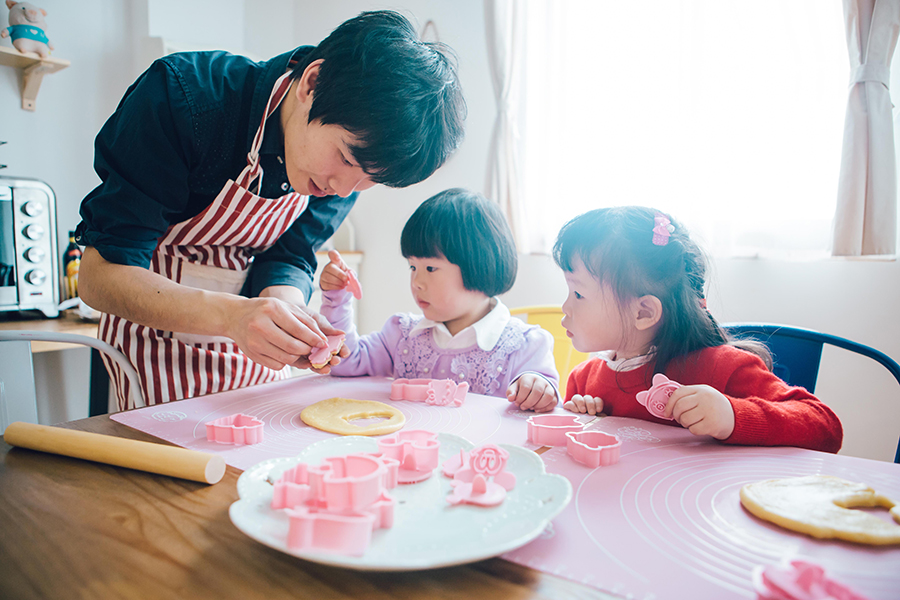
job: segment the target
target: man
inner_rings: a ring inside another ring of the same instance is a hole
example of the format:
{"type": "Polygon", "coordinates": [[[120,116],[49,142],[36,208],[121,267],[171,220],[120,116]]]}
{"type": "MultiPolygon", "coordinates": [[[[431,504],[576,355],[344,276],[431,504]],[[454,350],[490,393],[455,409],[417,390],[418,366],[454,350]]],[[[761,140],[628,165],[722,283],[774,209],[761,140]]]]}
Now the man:
{"type": "MultiPolygon", "coordinates": [[[[262,63],[221,52],[182,53],[159,59],[132,85],[96,139],[95,168],[103,182],[83,200],[76,240],[86,247],[79,272],[79,291],[85,302],[103,312],[101,337],[125,353],[137,369],[147,403],[152,404],[265,382],[285,376],[287,366],[309,367],[308,353],[337,330],[306,306],[316,265],[315,251],[336,230],[355,202],[357,193],[378,183],[402,188],[427,178],[446,160],[462,139],[465,108],[455,67],[440,46],[419,41],[410,23],[396,12],[367,12],[342,24],[317,47],[302,47],[262,63]]],[[[122,409],[128,405],[128,380],[107,360],[122,409]]]]}

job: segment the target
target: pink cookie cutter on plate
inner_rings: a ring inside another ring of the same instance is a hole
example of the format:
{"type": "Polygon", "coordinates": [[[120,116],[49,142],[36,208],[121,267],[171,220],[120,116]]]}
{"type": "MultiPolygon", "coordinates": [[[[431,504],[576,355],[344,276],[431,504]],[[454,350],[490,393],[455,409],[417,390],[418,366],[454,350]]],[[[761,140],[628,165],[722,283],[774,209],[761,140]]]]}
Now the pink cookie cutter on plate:
{"type": "Polygon", "coordinates": [[[583,431],[584,424],[579,421],[576,415],[547,414],[545,415],[531,415],[527,421],[527,438],[529,442],[543,446],[562,446],[567,445],[566,433],[583,431]]]}
{"type": "Polygon", "coordinates": [[[448,379],[437,380],[433,379],[398,379],[392,382],[390,400],[423,401],[430,405],[446,406],[448,405],[456,407],[463,405],[469,386],[466,382],[458,384],[448,379]]]}
{"type": "Polygon", "coordinates": [[[566,433],[567,441],[567,452],[575,461],[592,468],[612,465],[619,461],[622,443],[617,436],[594,430],[566,433]]]}
{"type": "Polygon", "coordinates": [[[351,268],[347,272],[348,276],[348,280],[345,288],[358,300],[362,298],[362,292],[360,283],[357,274],[351,268]]]}
{"type": "Polygon", "coordinates": [[[312,466],[302,463],[287,471],[275,482],[271,507],[275,509],[294,508],[300,505],[331,511],[361,510],[377,501],[392,481],[396,483],[396,476],[392,479],[390,473],[391,468],[396,470],[399,462],[372,454],[359,453],[326,458],[322,465],[312,466]]]}
{"type": "Polygon", "coordinates": [[[438,465],[440,443],[437,439],[437,434],[426,430],[410,430],[399,432],[379,439],[378,444],[381,455],[399,461],[398,483],[415,483],[427,479],[438,465]]]}
{"type": "MultiPolygon", "coordinates": [[[[485,506],[491,506],[499,504],[504,500],[507,491],[512,490],[516,483],[516,475],[505,470],[506,465],[509,455],[507,451],[493,444],[486,444],[472,450],[468,454],[468,466],[456,470],[452,482],[453,490],[446,500],[452,505],[463,503],[485,506]]],[[[461,455],[460,460],[466,461],[461,455]]]]}
{"type": "Polygon", "coordinates": [[[638,392],[636,396],[637,401],[642,405],[654,416],[662,419],[673,420],[673,417],[666,417],[664,412],[668,402],[673,392],[682,386],[678,383],[668,379],[665,375],[658,373],[653,376],[651,388],[646,391],[638,392]]]}
{"type": "Polygon", "coordinates": [[[389,528],[393,525],[395,501],[385,490],[396,485],[399,462],[377,453],[358,453],[326,458],[322,464],[313,467],[302,463],[287,471],[275,482],[271,507],[277,509],[285,508],[289,518],[287,544],[290,549],[332,552],[360,556],[370,544],[373,528],[389,528]]]}
{"type": "Polygon", "coordinates": [[[263,441],[263,429],[264,425],[262,421],[251,416],[240,413],[220,418],[206,423],[207,440],[225,444],[246,445],[259,443],[263,441]]]}
{"type": "Polygon", "coordinates": [[[344,334],[327,336],[326,337],[327,346],[323,347],[317,347],[309,354],[308,359],[311,365],[325,365],[330,363],[331,357],[338,352],[345,338],[344,334]]]}
{"type": "Polygon", "coordinates": [[[363,510],[338,512],[302,506],[286,510],[289,520],[287,547],[297,550],[332,552],[349,555],[362,555],[370,543],[373,530],[380,528],[390,528],[393,523],[394,500],[384,492],[379,499],[363,510]]]}
{"type": "Polygon", "coordinates": [[[801,560],[793,560],[786,564],[758,566],[752,572],[753,584],[759,600],[870,600],[865,596],[859,594],[842,584],[828,577],[824,569],[818,565],[801,560]]]}

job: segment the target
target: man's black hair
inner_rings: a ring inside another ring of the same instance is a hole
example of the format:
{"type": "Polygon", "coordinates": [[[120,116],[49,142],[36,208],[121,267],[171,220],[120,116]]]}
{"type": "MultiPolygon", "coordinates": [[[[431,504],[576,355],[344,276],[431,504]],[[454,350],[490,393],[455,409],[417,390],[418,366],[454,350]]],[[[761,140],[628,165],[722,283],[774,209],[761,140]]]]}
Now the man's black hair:
{"type": "Polygon", "coordinates": [[[301,76],[305,66],[318,59],[323,59],[315,86],[308,120],[340,126],[356,136],[360,142],[350,148],[353,157],[375,182],[394,187],[405,187],[425,179],[441,166],[462,141],[466,109],[452,51],[442,44],[421,42],[410,22],[404,16],[392,11],[365,12],[343,23],[314,49],[292,75],[295,79],[301,76]]]}
{"type": "Polygon", "coordinates": [[[488,296],[499,295],[509,290],[514,284],[517,273],[517,254],[511,230],[499,206],[476,193],[460,188],[452,188],[436,194],[421,204],[406,223],[401,235],[401,253],[406,258],[434,258],[442,256],[460,268],[464,287],[469,290],[481,292],[488,296]]]}

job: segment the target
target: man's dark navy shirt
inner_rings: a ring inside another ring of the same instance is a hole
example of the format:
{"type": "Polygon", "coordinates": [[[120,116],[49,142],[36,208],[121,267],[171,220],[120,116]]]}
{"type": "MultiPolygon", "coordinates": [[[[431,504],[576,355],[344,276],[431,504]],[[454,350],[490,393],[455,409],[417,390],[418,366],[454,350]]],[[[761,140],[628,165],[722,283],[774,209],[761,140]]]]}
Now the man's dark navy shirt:
{"type": "MultiPolygon", "coordinates": [[[[261,63],[223,52],[193,52],[173,54],[155,61],[126,92],[118,107],[100,131],[95,142],[95,169],[103,182],[82,201],[76,239],[81,245],[94,247],[109,262],[148,268],[158,240],[173,225],[196,216],[212,203],[229,179],[236,179],[247,164],[247,156],[276,79],[285,73],[292,58],[302,69],[312,47],[303,47],[261,63]]],[[[300,289],[309,300],[316,264],[315,251],[333,234],[352,208],[358,194],[347,197],[311,198],[307,209],[272,247],[254,257],[242,294],[253,297],[270,285],[291,285],[300,289]]],[[[284,164],[284,142],[279,109],[268,119],[259,158],[264,172],[260,197],[277,198],[291,191],[284,164]]]]}

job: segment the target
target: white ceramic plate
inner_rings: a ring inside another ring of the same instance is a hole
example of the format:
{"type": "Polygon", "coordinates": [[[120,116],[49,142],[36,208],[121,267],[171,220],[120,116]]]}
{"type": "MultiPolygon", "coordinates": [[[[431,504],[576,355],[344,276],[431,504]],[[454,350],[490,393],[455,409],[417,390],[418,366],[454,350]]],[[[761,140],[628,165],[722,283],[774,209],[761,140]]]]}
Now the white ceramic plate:
{"type": "MultiPolygon", "coordinates": [[[[420,570],[468,563],[498,555],[523,545],[540,535],[550,521],[563,510],[572,497],[571,484],[562,476],[546,473],[541,458],[532,451],[517,446],[501,445],[509,454],[507,469],[516,475],[517,483],[500,505],[488,508],[469,505],[451,505],[445,500],[451,489],[450,480],[442,475],[439,467],[429,479],[417,484],[399,485],[388,492],[397,500],[392,528],[375,530],[369,547],[362,557],[329,553],[296,551],[287,547],[288,518],[283,511],[270,509],[273,487],[267,480],[275,481],[287,470],[302,462],[317,464],[327,457],[357,452],[377,452],[377,439],[361,436],[347,436],[328,439],[312,444],[296,457],[271,459],[258,464],[243,473],[236,484],[240,499],[231,505],[229,515],[236,527],[250,537],[272,548],[314,562],[360,570],[391,571],[420,570]]],[[[459,454],[460,449],[470,450],[474,445],[460,436],[440,433],[440,463],[459,454]]]]}

